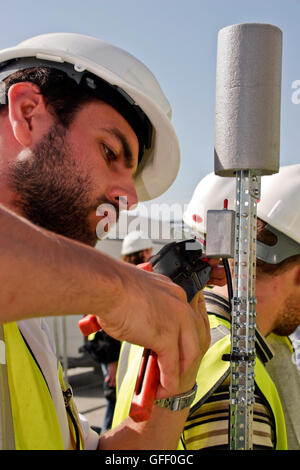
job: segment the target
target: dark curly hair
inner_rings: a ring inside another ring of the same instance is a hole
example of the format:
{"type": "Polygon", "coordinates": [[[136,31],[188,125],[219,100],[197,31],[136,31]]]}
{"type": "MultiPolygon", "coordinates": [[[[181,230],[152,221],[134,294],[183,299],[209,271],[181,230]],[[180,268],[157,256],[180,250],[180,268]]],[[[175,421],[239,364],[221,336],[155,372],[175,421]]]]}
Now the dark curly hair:
{"type": "MultiPolygon", "coordinates": [[[[62,71],[48,67],[35,67],[15,72],[4,80],[5,86],[5,92],[7,97],[9,88],[16,83],[23,82],[29,82],[33,83],[39,87],[41,93],[44,97],[50,112],[57,117],[58,121],[65,127],[69,126],[75,114],[83,104],[93,101],[98,101],[97,99],[77,85],[75,81],[70,78],[62,71]]],[[[7,109],[7,104],[0,106],[0,112],[5,112],[7,109]]]]}

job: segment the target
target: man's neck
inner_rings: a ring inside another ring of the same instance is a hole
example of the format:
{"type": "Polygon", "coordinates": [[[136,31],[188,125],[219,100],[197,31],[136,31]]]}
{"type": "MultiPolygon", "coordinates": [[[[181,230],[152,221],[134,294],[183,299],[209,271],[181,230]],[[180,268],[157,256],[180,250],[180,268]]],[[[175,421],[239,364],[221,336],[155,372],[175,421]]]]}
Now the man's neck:
{"type": "Polygon", "coordinates": [[[20,215],[21,215],[20,212],[14,202],[16,198],[8,186],[6,176],[2,173],[1,175],[1,166],[0,168],[0,204],[4,206],[8,209],[20,215]]]}

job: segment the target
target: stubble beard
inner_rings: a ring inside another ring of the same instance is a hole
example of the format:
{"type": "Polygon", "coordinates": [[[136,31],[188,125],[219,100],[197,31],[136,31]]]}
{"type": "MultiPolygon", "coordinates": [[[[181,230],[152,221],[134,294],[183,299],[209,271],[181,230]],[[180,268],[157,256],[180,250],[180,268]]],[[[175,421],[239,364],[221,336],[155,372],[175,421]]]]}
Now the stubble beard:
{"type": "Polygon", "coordinates": [[[272,331],[274,333],[280,336],[288,336],[293,333],[300,324],[300,298],[295,295],[290,295],[285,301],[284,305],[278,313],[277,320],[272,331]]]}
{"type": "Polygon", "coordinates": [[[95,231],[91,229],[88,219],[91,208],[91,203],[88,196],[92,189],[91,177],[83,170],[72,156],[72,149],[65,143],[66,128],[57,123],[34,149],[30,158],[16,161],[10,169],[9,183],[16,196],[15,204],[21,214],[35,224],[46,229],[91,246],[95,245],[97,238],[95,231]]]}

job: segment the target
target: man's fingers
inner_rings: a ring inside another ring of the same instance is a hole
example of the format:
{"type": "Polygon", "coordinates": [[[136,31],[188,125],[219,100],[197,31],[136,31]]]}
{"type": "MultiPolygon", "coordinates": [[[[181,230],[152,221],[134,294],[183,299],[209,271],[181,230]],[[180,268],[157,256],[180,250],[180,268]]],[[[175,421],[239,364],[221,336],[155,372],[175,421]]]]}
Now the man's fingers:
{"type": "Polygon", "coordinates": [[[172,395],[172,391],[177,394],[179,389],[180,393],[185,392],[193,387],[198,368],[201,360],[208,348],[210,343],[210,329],[203,295],[200,290],[195,296],[190,304],[190,315],[185,316],[185,324],[179,332],[179,343],[177,366],[173,363],[174,355],[169,355],[169,348],[166,349],[166,353],[161,356],[160,366],[161,370],[161,384],[158,390],[157,397],[164,397],[172,395]],[[179,377],[178,382],[174,377],[179,377]]]}
{"type": "Polygon", "coordinates": [[[210,276],[208,283],[208,285],[212,284],[215,285],[222,286],[226,284],[227,282],[226,275],[224,267],[220,266],[212,267],[212,268],[210,276]]]}

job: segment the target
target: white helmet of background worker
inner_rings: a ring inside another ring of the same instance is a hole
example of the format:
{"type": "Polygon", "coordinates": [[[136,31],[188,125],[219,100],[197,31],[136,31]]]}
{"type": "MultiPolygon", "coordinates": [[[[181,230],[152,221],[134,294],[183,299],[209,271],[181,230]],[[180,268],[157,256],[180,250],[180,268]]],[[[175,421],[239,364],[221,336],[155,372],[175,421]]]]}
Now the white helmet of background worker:
{"type": "MultiPolygon", "coordinates": [[[[257,216],[267,224],[268,229],[276,235],[278,240],[273,247],[257,241],[257,258],[272,264],[276,264],[289,257],[300,253],[300,164],[281,166],[278,174],[261,177],[261,196],[257,206],[257,216]]],[[[207,210],[218,210],[224,208],[224,200],[228,199],[228,210],[235,210],[235,193],[236,187],[235,178],[221,177],[211,173],[201,180],[194,191],[192,198],[183,217],[185,223],[200,240],[205,239],[207,210]]]]}
{"type": "MultiPolygon", "coordinates": [[[[179,169],[180,153],[178,141],[174,130],[170,122],[172,110],[156,79],[146,66],[130,54],[123,50],[100,39],[78,34],[68,33],[52,33],[38,36],[25,40],[16,46],[0,51],[0,82],[17,70],[41,65],[59,69],[64,71],[79,84],[89,91],[110,104],[121,113],[130,124],[137,135],[140,145],[140,162],[135,177],[135,185],[139,200],[143,201],[153,199],[166,191],[175,179],[179,169]]],[[[1,95],[0,103],[4,101],[1,95]]]]}
{"type": "Polygon", "coordinates": [[[133,231],[126,235],[126,236],[123,241],[122,245],[121,254],[123,255],[127,255],[144,250],[152,249],[153,245],[152,240],[148,238],[148,237],[144,232],[140,231],[133,231]]]}

